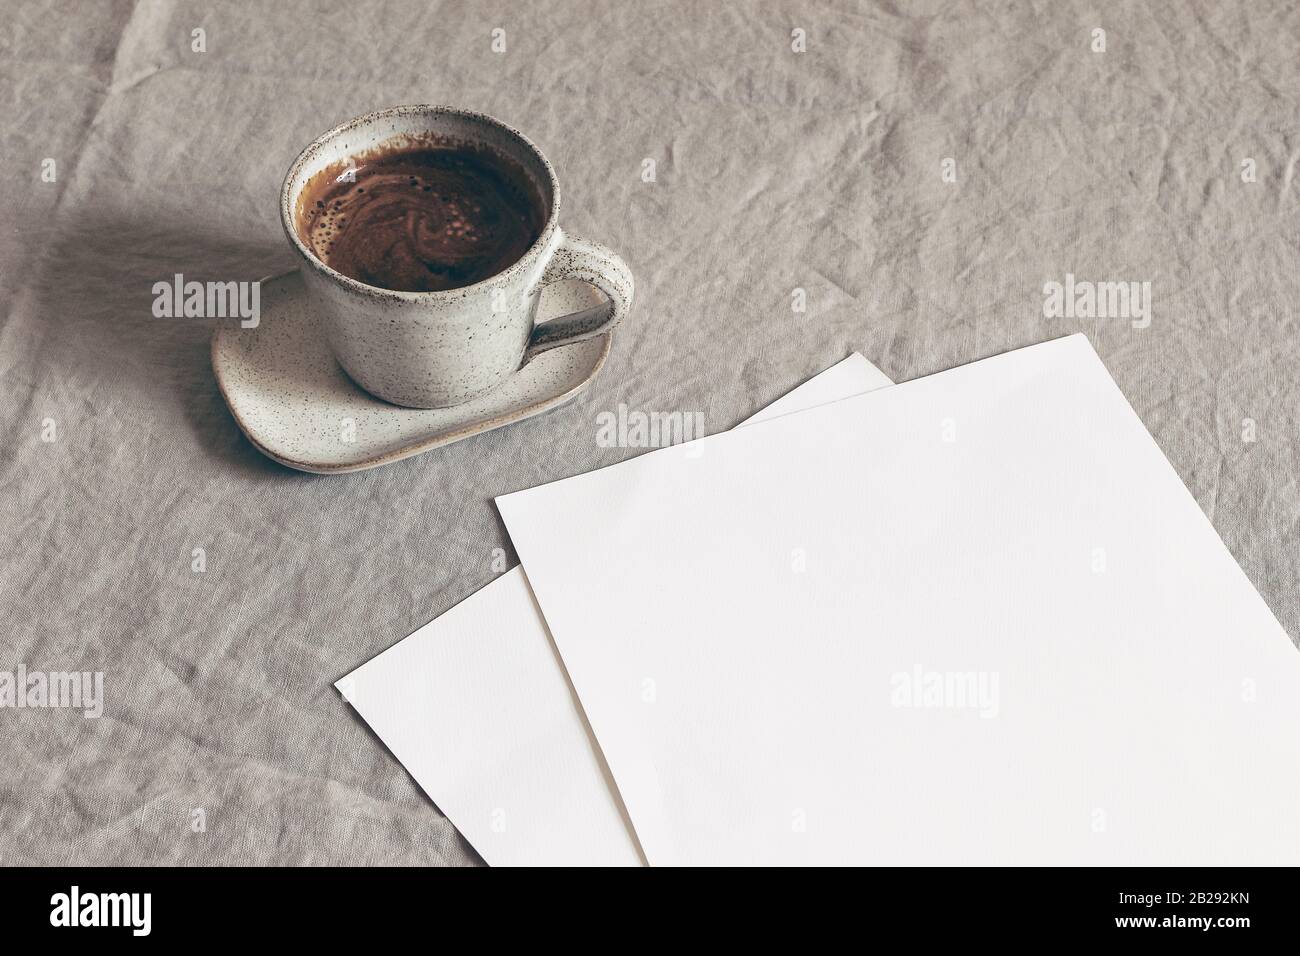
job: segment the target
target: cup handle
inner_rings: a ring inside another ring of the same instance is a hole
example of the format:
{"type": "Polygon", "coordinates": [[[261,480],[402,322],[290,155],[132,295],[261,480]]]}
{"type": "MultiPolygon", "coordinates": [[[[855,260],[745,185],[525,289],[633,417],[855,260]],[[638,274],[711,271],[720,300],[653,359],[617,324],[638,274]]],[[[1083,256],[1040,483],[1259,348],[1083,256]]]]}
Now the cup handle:
{"type": "Polygon", "coordinates": [[[575,236],[562,235],[562,240],[544,271],[541,280],[541,286],[569,279],[577,279],[594,286],[610,300],[610,306],[603,305],[546,321],[535,325],[521,364],[526,364],[538,354],[553,348],[585,340],[611,331],[629,313],[634,293],[634,280],[626,263],[610,249],[596,242],[575,236]]]}

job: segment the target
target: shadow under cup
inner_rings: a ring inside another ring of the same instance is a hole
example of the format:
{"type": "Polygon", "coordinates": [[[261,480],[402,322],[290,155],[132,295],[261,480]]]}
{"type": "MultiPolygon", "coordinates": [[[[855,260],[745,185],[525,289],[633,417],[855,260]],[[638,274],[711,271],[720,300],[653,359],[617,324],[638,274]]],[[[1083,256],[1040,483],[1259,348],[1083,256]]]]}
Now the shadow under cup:
{"type": "Polygon", "coordinates": [[[492,389],[519,368],[529,347],[543,274],[564,238],[556,223],[560,191],[550,162],[523,135],[487,115],[435,106],[399,107],[364,116],[329,131],[306,148],[289,169],[281,194],[281,219],[287,238],[303,260],[304,287],[318,310],[332,351],[345,371],[367,392],[399,405],[428,408],[460,404],[492,389]],[[520,201],[531,205],[528,218],[540,225],[537,236],[518,258],[494,274],[465,285],[431,291],[401,291],[364,283],[328,266],[304,239],[303,229],[321,184],[384,154],[421,149],[451,150],[481,158],[484,167],[500,170],[519,186],[520,201]]]}

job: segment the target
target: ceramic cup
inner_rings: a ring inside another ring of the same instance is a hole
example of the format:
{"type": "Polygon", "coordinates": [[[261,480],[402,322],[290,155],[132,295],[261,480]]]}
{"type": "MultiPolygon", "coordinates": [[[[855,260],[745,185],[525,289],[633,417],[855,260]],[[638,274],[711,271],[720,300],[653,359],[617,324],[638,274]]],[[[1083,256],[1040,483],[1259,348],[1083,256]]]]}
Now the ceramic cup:
{"type": "Polygon", "coordinates": [[[630,310],[634,286],[630,270],[615,253],[595,242],[564,234],[558,224],[560,190],[552,165],[527,137],[488,115],[464,110],[428,105],[396,107],[364,115],[330,130],[305,148],[288,171],[281,193],[281,220],[290,243],[303,260],[303,286],[322,319],[332,353],[349,376],[369,393],[396,404],[420,409],[454,406],[490,391],[540,352],[609,332],[630,310]],[[389,290],[361,283],[327,266],[303,244],[295,225],[303,189],[315,173],[338,162],[379,148],[442,145],[486,150],[506,158],[530,178],[547,214],[539,236],[518,261],[494,276],[468,286],[445,291],[415,292],[389,290]],[[535,315],[542,286],[573,278],[595,285],[610,301],[610,305],[535,324],[535,315]]]}

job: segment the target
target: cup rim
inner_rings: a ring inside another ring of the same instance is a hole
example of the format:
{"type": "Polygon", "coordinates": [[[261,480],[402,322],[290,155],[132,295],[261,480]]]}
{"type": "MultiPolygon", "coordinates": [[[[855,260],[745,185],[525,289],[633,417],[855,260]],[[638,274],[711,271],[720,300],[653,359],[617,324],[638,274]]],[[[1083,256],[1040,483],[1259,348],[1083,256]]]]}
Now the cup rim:
{"type": "Polygon", "coordinates": [[[560,187],[553,167],[540,148],[522,132],[486,113],[462,108],[432,104],[414,104],[380,109],[350,119],[321,134],[301,150],[288,169],[281,188],[280,205],[281,224],[291,245],[309,266],[320,271],[349,290],[377,297],[406,302],[448,301],[515,277],[551,241],[557,225],[560,202],[560,187]],[[425,115],[456,115],[497,128],[522,142],[541,164],[549,183],[551,199],[545,222],[537,238],[516,261],[500,272],[471,284],[450,289],[427,291],[408,291],[388,289],[362,282],[335,270],[309,250],[298,235],[294,221],[291,184],[308,160],[327,142],[342,134],[372,122],[394,116],[425,115]]]}

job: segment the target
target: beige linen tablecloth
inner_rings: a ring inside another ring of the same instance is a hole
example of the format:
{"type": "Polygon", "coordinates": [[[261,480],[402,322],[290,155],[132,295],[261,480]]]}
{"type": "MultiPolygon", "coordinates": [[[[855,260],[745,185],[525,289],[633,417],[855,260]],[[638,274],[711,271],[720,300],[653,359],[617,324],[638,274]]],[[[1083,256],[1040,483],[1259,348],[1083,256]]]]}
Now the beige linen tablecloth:
{"type": "Polygon", "coordinates": [[[900,381],[1074,331],[1086,333],[1231,550],[1294,638],[1300,631],[1300,339],[1298,333],[1300,14],[1293,3],[577,3],[9,2],[0,24],[0,138],[5,174],[0,215],[0,670],[103,672],[103,716],[66,709],[0,709],[0,860],[4,863],[474,863],[478,858],[333,690],[331,682],[486,583],[515,560],[491,497],[611,463],[640,451],[597,443],[597,415],[618,409],[702,413],[709,432],[727,428],[854,349],[900,381]],[[318,478],[266,461],[241,435],[219,397],[207,356],[213,321],[154,319],[152,284],[173,277],[249,281],[293,266],[275,210],[282,174],[302,145],[336,122],[375,108],[407,102],[451,103],[489,112],[528,133],[555,162],[564,190],[563,226],[621,250],[636,273],[639,299],[600,378],[576,402],[547,416],[368,473],[318,478]],[[1045,317],[1045,282],[1150,282],[1150,320],[1045,317]]]}

